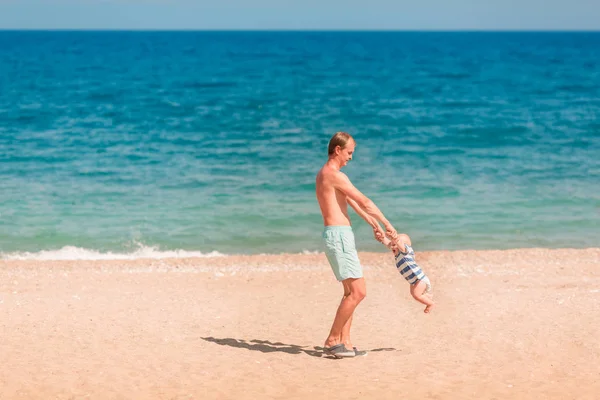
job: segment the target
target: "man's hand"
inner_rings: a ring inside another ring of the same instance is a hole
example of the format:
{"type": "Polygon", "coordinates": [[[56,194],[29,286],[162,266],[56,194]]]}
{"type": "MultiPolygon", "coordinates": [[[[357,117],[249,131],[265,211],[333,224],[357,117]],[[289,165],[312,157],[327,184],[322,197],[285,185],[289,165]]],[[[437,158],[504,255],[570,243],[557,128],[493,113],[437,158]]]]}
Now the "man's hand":
{"type": "Polygon", "coordinates": [[[386,232],[378,225],[373,227],[375,239],[381,243],[385,246],[393,250],[393,243],[395,242],[389,241],[391,240],[386,237],[386,232]]]}
{"type": "Polygon", "coordinates": [[[385,233],[382,229],[378,224],[377,224],[373,226],[373,231],[375,239],[376,240],[379,242],[383,243],[383,242],[385,238],[385,233]]]}
{"type": "Polygon", "coordinates": [[[385,225],[386,230],[386,234],[388,238],[389,238],[394,242],[397,240],[398,236],[398,234],[394,227],[390,224],[389,223],[385,225]]]}

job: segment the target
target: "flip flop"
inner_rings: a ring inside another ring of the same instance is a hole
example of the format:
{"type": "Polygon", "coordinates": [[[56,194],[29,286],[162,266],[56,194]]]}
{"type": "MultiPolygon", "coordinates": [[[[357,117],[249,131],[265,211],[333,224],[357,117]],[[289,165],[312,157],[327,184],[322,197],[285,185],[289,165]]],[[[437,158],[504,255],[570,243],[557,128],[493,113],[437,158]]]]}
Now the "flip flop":
{"type": "Polygon", "coordinates": [[[353,347],[353,349],[356,357],[357,356],[367,356],[368,352],[366,351],[362,351],[357,349],[357,347],[353,347]]]}
{"type": "Polygon", "coordinates": [[[329,347],[324,347],[323,350],[324,354],[332,356],[336,358],[348,358],[356,356],[354,349],[352,350],[347,349],[343,343],[342,343],[329,347]]]}

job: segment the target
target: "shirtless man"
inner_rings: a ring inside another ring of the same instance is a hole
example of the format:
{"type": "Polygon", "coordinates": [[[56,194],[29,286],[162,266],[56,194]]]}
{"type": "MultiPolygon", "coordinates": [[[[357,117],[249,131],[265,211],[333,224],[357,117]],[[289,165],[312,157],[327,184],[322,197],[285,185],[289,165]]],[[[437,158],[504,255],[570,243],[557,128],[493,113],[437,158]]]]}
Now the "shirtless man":
{"type": "Polygon", "coordinates": [[[366,352],[357,350],[352,344],[350,338],[350,331],[354,310],[366,295],[366,287],[362,270],[355,246],[354,237],[348,212],[348,204],[373,228],[376,238],[384,234],[378,222],[382,223],[386,230],[385,234],[391,238],[397,238],[397,232],[374,203],[357,189],[345,174],[340,171],[352,158],[356,144],[352,136],[344,132],[338,132],[331,138],[328,148],[329,159],[316,176],[316,194],[323,218],[325,228],[323,234],[326,255],[337,280],[343,283],[344,295],[338,308],[329,334],[324,345],[324,353],[339,358],[365,355],[366,352]]]}

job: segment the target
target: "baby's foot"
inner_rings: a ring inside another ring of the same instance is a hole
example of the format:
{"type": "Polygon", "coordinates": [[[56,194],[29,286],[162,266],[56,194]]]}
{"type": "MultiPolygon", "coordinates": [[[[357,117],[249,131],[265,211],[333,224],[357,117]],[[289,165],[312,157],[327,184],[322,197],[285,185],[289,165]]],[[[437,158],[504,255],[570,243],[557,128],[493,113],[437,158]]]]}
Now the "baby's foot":
{"type": "Polygon", "coordinates": [[[428,304],[424,310],[424,313],[430,313],[430,312],[434,306],[434,304],[430,304],[429,306],[428,304]]]}

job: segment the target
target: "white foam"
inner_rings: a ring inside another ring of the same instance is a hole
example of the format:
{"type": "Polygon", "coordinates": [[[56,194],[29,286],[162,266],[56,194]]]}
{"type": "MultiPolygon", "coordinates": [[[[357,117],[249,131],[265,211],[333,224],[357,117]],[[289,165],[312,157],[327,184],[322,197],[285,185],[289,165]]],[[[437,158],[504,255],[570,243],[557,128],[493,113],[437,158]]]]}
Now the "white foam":
{"type": "Polygon", "coordinates": [[[96,250],[92,250],[73,246],[66,246],[58,250],[45,250],[37,252],[24,252],[4,253],[0,252],[0,259],[9,260],[130,260],[147,258],[152,259],[179,258],[201,257],[205,258],[210,257],[222,257],[226,255],[215,251],[204,253],[197,251],[178,250],[162,251],[155,247],[151,247],[142,245],[130,253],[100,252],[96,250]]]}
{"type": "Polygon", "coordinates": [[[322,253],[323,252],[316,250],[318,251],[302,250],[303,251],[299,254],[308,255],[318,255],[322,253]]]}

